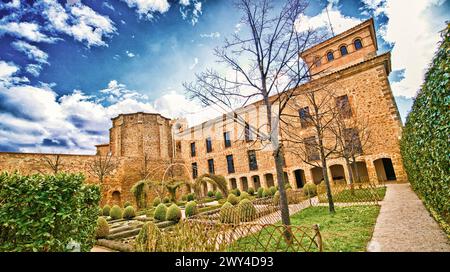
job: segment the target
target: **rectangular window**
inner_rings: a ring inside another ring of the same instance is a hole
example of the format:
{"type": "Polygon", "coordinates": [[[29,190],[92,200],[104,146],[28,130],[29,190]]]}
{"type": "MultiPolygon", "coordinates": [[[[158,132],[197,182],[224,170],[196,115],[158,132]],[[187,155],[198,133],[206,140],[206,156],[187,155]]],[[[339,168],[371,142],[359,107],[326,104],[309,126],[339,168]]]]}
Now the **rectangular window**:
{"type": "Polygon", "coordinates": [[[336,98],[336,106],[340,114],[343,118],[349,118],[352,116],[352,112],[351,107],[349,101],[349,99],[347,95],[343,95],[336,98]]]}
{"type": "Polygon", "coordinates": [[[235,171],[233,157],[233,155],[228,155],[226,156],[227,164],[228,171],[229,175],[230,173],[234,173],[235,171]]]}
{"type": "Polygon", "coordinates": [[[195,162],[193,163],[192,164],[192,175],[193,179],[196,179],[198,176],[198,172],[197,163],[195,162]]]}
{"type": "Polygon", "coordinates": [[[207,153],[213,152],[212,151],[212,142],[211,137],[207,137],[209,138],[206,138],[206,149],[207,153]]]}
{"type": "Polygon", "coordinates": [[[317,149],[317,145],[316,138],[314,137],[309,137],[304,140],[305,144],[306,155],[308,160],[311,161],[319,160],[320,158],[319,150],[317,149]]]}
{"type": "Polygon", "coordinates": [[[197,156],[196,155],[196,151],[195,142],[193,142],[190,144],[191,150],[191,157],[197,156]]]}
{"type": "Polygon", "coordinates": [[[228,131],[229,132],[224,132],[224,139],[225,147],[231,147],[231,141],[230,132],[228,131]]]}
{"type": "Polygon", "coordinates": [[[249,167],[250,171],[257,170],[258,168],[257,160],[256,155],[256,154],[255,150],[250,150],[248,151],[248,155],[249,167]]]}
{"type": "Polygon", "coordinates": [[[344,129],[344,134],[345,146],[344,150],[348,155],[357,154],[362,154],[362,147],[358,132],[356,129],[352,128],[346,128],[348,129],[344,129]]]}
{"type": "Polygon", "coordinates": [[[252,141],[253,139],[253,137],[250,126],[247,122],[245,125],[245,132],[244,130],[245,136],[245,141],[248,142],[252,141]]]}
{"type": "Polygon", "coordinates": [[[309,112],[309,107],[304,107],[299,110],[299,115],[302,129],[303,128],[305,128],[311,125],[312,124],[311,119],[310,110],[309,112]]]}
{"type": "Polygon", "coordinates": [[[214,168],[214,161],[213,159],[209,159],[208,162],[208,168],[209,174],[213,174],[215,173],[214,168]]]}

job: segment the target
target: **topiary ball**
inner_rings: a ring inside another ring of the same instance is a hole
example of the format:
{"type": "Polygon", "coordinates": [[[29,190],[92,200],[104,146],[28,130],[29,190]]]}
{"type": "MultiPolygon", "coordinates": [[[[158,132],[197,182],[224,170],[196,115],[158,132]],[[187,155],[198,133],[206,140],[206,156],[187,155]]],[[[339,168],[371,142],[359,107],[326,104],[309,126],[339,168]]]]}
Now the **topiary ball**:
{"type": "Polygon", "coordinates": [[[131,219],[135,217],[136,215],[135,211],[133,207],[134,206],[128,206],[124,209],[123,214],[123,218],[126,219],[131,219]]]}
{"type": "Polygon", "coordinates": [[[161,198],[159,197],[155,197],[153,200],[153,205],[154,207],[158,206],[161,202],[161,198]]]}
{"type": "Polygon", "coordinates": [[[255,192],[254,188],[250,187],[248,190],[248,194],[251,196],[253,196],[255,192]]]}
{"type": "Polygon", "coordinates": [[[208,197],[213,197],[214,196],[214,192],[212,191],[208,191],[207,194],[208,197]]]}
{"type": "Polygon", "coordinates": [[[264,188],[262,195],[262,197],[268,197],[272,195],[271,192],[271,190],[267,188],[264,188]]]}
{"type": "Polygon", "coordinates": [[[272,196],[275,195],[276,191],[277,193],[277,188],[275,186],[271,186],[269,189],[272,196]]]}
{"type": "Polygon", "coordinates": [[[117,219],[121,219],[122,217],[122,210],[118,205],[114,205],[111,209],[110,211],[110,215],[113,220],[117,219]]]}
{"type": "Polygon", "coordinates": [[[227,198],[227,202],[228,202],[233,205],[234,205],[238,204],[239,200],[237,196],[233,194],[229,194],[227,198]]]}
{"type": "Polygon", "coordinates": [[[243,191],[240,196],[239,199],[241,200],[245,199],[249,199],[250,197],[250,196],[247,192],[243,191]]]}
{"type": "Polygon", "coordinates": [[[186,217],[189,217],[194,215],[198,213],[197,204],[195,201],[190,201],[186,204],[185,209],[185,213],[186,217]]]}
{"type": "Polygon", "coordinates": [[[260,187],[261,188],[258,188],[257,192],[257,196],[258,198],[262,198],[263,196],[264,188],[260,187]]]}
{"type": "Polygon", "coordinates": [[[131,203],[128,201],[127,200],[124,204],[124,208],[129,207],[127,206],[131,206],[131,203]]]}
{"type": "Polygon", "coordinates": [[[223,198],[223,196],[221,192],[219,191],[218,190],[215,194],[216,201],[217,200],[219,200],[223,198]]]}
{"type": "Polygon", "coordinates": [[[167,210],[166,216],[166,220],[168,221],[179,222],[182,216],[181,210],[176,204],[172,204],[167,210]]]}
{"type": "Polygon", "coordinates": [[[292,186],[288,183],[286,183],[284,187],[287,191],[287,189],[292,189],[292,186]]]}
{"type": "Polygon", "coordinates": [[[163,198],[163,203],[169,203],[170,202],[170,198],[167,196],[163,198]]]}
{"type": "Polygon", "coordinates": [[[101,238],[105,238],[109,233],[109,226],[105,218],[103,217],[99,217],[97,220],[96,237],[97,239],[101,238]]]}
{"type": "Polygon", "coordinates": [[[109,205],[105,205],[103,208],[103,216],[110,216],[110,212],[111,208],[109,205]]]}
{"type": "Polygon", "coordinates": [[[187,195],[187,201],[193,201],[195,198],[195,194],[193,193],[191,193],[187,195]]]}
{"type": "Polygon", "coordinates": [[[154,214],[154,219],[158,220],[163,221],[166,219],[167,207],[162,203],[160,203],[156,208],[154,214]]]}
{"type": "Polygon", "coordinates": [[[100,206],[98,209],[98,216],[103,216],[103,210],[100,206]]]}
{"type": "Polygon", "coordinates": [[[274,196],[273,201],[273,205],[275,206],[279,205],[280,198],[280,194],[279,191],[277,191],[274,196]]]}
{"type": "Polygon", "coordinates": [[[247,199],[243,199],[238,205],[238,210],[239,216],[241,221],[246,222],[248,222],[254,220],[256,217],[257,210],[251,201],[247,199]]]}
{"type": "Polygon", "coordinates": [[[239,221],[239,215],[236,211],[235,207],[229,202],[225,202],[223,206],[221,208],[219,214],[219,219],[221,223],[227,223],[225,224],[234,223],[238,223],[239,221]]]}
{"type": "Polygon", "coordinates": [[[317,188],[316,184],[315,184],[311,182],[307,182],[303,187],[303,192],[305,196],[309,197],[313,197],[317,195],[317,188]]]}

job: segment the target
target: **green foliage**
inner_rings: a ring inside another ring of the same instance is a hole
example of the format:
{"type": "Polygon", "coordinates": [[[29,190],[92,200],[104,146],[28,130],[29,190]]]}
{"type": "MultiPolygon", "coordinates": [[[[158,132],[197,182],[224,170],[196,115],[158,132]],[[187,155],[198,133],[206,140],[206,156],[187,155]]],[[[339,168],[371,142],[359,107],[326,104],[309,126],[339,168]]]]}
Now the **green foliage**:
{"type": "MultiPolygon", "coordinates": [[[[226,202],[221,208],[219,214],[219,219],[221,223],[238,223],[239,221],[239,215],[236,210],[236,209],[230,202],[226,202]]],[[[231,194],[229,195],[234,195],[232,194],[231,194]]]]}
{"type": "Polygon", "coordinates": [[[273,201],[273,205],[279,205],[280,199],[280,195],[279,191],[277,191],[274,196],[273,201]]]}
{"type": "Polygon", "coordinates": [[[449,139],[450,131],[450,36],[450,23],[442,33],[443,40],[425,77],[425,81],[416,98],[406,121],[401,140],[401,152],[405,169],[412,187],[423,199],[425,203],[439,214],[446,222],[450,224],[450,143],[449,139]]]}
{"type": "Polygon", "coordinates": [[[135,250],[138,252],[154,252],[161,251],[160,247],[162,240],[162,235],[161,231],[158,226],[157,226],[152,222],[146,222],[143,226],[135,240],[135,250]]]}
{"type": "Polygon", "coordinates": [[[84,176],[80,174],[35,175],[23,176],[16,173],[12,174],[2,173],[0,177],[0,251],[66,251],[68,243],[72,240],[79,243],[82,251],[90,251],[95,241],[96,223],[98,216],[98,208],[100,197],[100,189],[98,185],[90,185],[84,184],[84,176]]]}
{"type": "Polygon", "coordinates": [[[263,190],[262,197],[267,197],[272,196],[272,192],[271,191],[269,188],[264,188],[263,190]]]}
{"type": "Polygon", "coordinates": [[[105,205],[103,208],[103,213],[102,211],[103,216],[109,216],[110,214],[111,207],[109,205],[105,205]]]}
{"type": "Polygon", "coordinates": [[[292,189],[292,187],[289,183],[285,183],[284,187],[287,191],[287,189],[292,189]]]}
{"type": "Polygon", "coordinates": [[[170,198],[167,196],[163,198],[163,203],[169,203],[170,202],[170,198]]]}
{"type": "Polygon", "coordinates": [[[185,207],[185,213],[186,217],[189,217],[194,215],[198,213],[197,204],[195,201],[191,201],[187,203],[185,207]]]}
{"type": "Polygon", "coordinates": [[[161,198],[160,197],[156,197],[153,199],[153,203],[152,203],[154,207],[158,206],[161,202],[161,198]]]}
{"type": "Polygon", "coordinates": [[[134,195],[138,210],[139,209],[146,208],[147,206],[147,197],[149,189],[148,182],[147,180],[141,180],[136,183],[132,186],[131,191],[134,195]]]}
{"type": "Polygon", "coordinates": [[[182,199],[181,197],[182,201],[187,201],[187,195],[182,195],[182,199]]]}
{"type": "Polygon", "coordinates": [[[97,220],[96,236],[97,240],[99,238],[105,238],[109,233],[109,226],[105,218],[103,217],[99,217],[97,220]]]}
{"type": "Polygon", "coordinates": [[[207,194],[208,197],[213,197],[214,196],[214,192],[212,191],[208,191],[207,194]]]}
{"type": "Polygon", "coordinates": [[[241,191],[237,188],[234,189],[230,191],[231,194],[235,194],[234,195],[239,197],[241,193],[241,191]]]}
{"type": "Polygon", "coordinates": [[[195,194],[193,193],[191,193],[187,195],[187,201],[193,201],[195,198],[195,194]]]}
{"type": "Polygon", "coordinates": [[[247,192],[243,191],[240,196],[239,199],[240,201],[244,199],[249,199],[250,197],[250,196],[247,192]]]}
{"type": "Polygon", "coordinates": [[[219,200],[223,198],[223,196],[221,192],[219,191],[218,190],[215,194],[216,201],[217,200],[219,200]]]}
{"type": "Polygon", "coordinates": [[[228,195],[227,202],[228,202],[233,205],[234,205],[238,204],[239,200],[239,198],[235,195],[231,193],[231,194],[228,195]]]}
{"type": "Polygon", "coordinates": [[[278,191],[277,187],[273,186],[272,186],[268,189],[270,190],[270,194],[271,196],[276,195],[274,194],[278,191]]]}
{"type": "Polygon", "coordinates": [[[257,194],[257,198],[262,198],[263,196],[264,188],[260,187],[259,189],[258,187],[257,194]]]}
{"type": "Polygon", "coordinates": [[[166,216],[166,220],[168,221],[172,221],[176,222],[180,221],[180,220],[182,216],[181,210],[176,204],[172,204],[167,210],[166,216]]]}
{"type": "Polygon", "coordinates": [[[242,199],[244,200],[241,200],[238,206],[238,210],[239,216],[241,221],[246,222],[253,221],[251,220],[255,219],[257,211],[255,207],[251,201],[247,199],[242,199]]]}
{"type": "Polygon", "coordinates": [[[162,221],[164,221],[166,217],[167,209],[166,205],[165,205],[162,203],[160,203],[156,208],[154,214],[154,219],[162,221]]]}
{"type": "Polygon", "coordinates": [[[132,205],[129,201],[126,201],[124,204],[124,208],[125,208],[132,205]]]}
{"type": "Polygon", "coordinates": [[[253,187],[250,187],[248,190],[248,194],[252,196],[254,195],[255,191],[253,187]]]}
{"type": "Polygon", "coordinates": [[[117,219],[121,219],[122,217],[122,209],[117,205],[115,205],[111,208],[110,215],[113,220],[117,219]]]}
{"type": "Polygon", "coordinates": [[[128,206],[124,209],[123,214],[123,218],[125,219],[129,219],[127,220],[134,218],[136,216],[135,209],[134,210],[133,206],[128,206]]]}
{"type": "Polygon", "coordinates": [[[303,192],[305,196],[310,197],[312,197],[317,195],[317,188],[316,184],[315,184],[311,182],[307,182],[304,186],[303,188],[303,192]]]}
{"type": "Polygon", "coordinates": [[[228,195],[228,184],[226,180],[223,176],[220,175],[204,174],[200,176],[194,181],[194,190],[196,193],[200,193],[201,189],[201,187],[207,183],[211,184],[214,188],[218,187],[216,188],[221,191],[224,195],[228,195]]]}

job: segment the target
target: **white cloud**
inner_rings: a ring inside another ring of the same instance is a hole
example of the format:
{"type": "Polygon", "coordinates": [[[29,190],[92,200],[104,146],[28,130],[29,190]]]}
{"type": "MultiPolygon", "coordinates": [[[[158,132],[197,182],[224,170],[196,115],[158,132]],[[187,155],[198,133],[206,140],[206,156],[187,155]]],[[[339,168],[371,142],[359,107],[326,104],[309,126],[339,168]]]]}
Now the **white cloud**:
{"type": "Polygon", "coordinates": [[[35,61],[39,63],[43,63],[48,64],[47,59],[48,59],[48,55],[37,47],[26,42],[22,41],[16,41],[12,43],[12,46],[19,51],[24,53],[28,58],[35,61]]]}
{"type": "Polygon", "coordinates": [[[135,57],[135,54],[127,50],[126,53],[127,56],[131,58],[135,57]]]}
{"type": "Polygon", "coordinates": [[[39,76],[40,73],[42,69],[42,66],[37,64],[28,64],[25,69],[28,73],[36,77],[39,76]]]}
{"type": "Polygon", "coordinates": [[[180,0],[179,3],[184,6],[186,6],[190,5],[190,0],[180,0]]]}
{"type": "Polygon", "coordinates": [[[193,64],[189,66],[189,70],[193,70],[196,66],[198,63],[198,58],[194,58],[194,63],[193,64]]]}
{"type": "Polygon", "coordinates": [[[208,34],[200,34],[200,37],[205,38],[220,38],[220,33],[218,32],[212,32],[208,34]]]}
{"type": "Polygon", "coordinates": [[[122,0],[122,1],[127,3],[127,5],[131,8],[137,8],[137,12],[140,16],[146,18],[146,19],[150,19],[154,18],[153,13],[158,12],[162,14],[168,11],[170,7],[170,5],[167,0],[122,0]]]}
{"type": "Polygon", "coordinates": [[[401,1],[388,0],[378,5],[374,12],[378,14],[383,13],[389,18],[387,24],[383,27],[382,38],[388,42],[394,44],[392,51],[392,64],[393,70],[401,70],[405,68],[404,77],[401,81],[391,83],[393,91],[395,96],[413,97],[420,88],[423,81],[426,70],[433,57],[434,53],[437,48],[437,44],[440,39],[439,31],[446,26],[445,20],[449,18],[440,18],[434,14],[430,14],[430,7],[442,5],[443,1],[436,0],[432,1],[426,0],[419,0],[407,2],[407,12],[405,12],[405,3],[401,1]]]}
{"type": "Polygon", "coordinates": [[[38,24],[34,23],[26,22],[8,22],[10,23],[0,24],[0,36],[5,33],[18,37],[27,39],[27,40],[35,42],[48,42],[50,43],[55,41],[57,39],[48,36],[40,32],[40,28],[38,24]]]}
{"type": "Polygon", "coordinates": [[[24,83],[30,81],[25,77],[20,77],[14,76],[18,71],[19,73],[20,68],[13,63],[8,63],[2,60],[0,60],[0,87],[4,85],[8,85],[18,83],[24,83]]]}

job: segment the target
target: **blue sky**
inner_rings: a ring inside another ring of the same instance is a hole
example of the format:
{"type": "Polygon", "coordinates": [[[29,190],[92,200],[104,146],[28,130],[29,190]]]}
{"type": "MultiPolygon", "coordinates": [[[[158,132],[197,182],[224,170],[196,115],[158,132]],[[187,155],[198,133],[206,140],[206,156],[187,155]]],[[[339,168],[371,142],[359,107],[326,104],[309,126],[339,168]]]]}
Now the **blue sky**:
{"type": "MultiPolygon", "coordinates": [[[[74,0],[64,1],[48,0],[38,1],[2,0],[0,4],[0,151],[93,153],[93,145],[107,141],[111,117],[123,112],[146,111],[157,111],[169,117],[186,116],[192,125],[214,114],[186,98],[181,83],[193,81],[195,73],[214,66],[213,48],[222,44],[224,38],[240,31],[239,14],[229,1],[222,0],[74,0]]],[[[392,50],[393,73],[390,78],[393,91],[403,120],[411,106],[412,100],[422,81],[424,70],[431,60],[439,38],[439,30],[444,28],[450,9],[449,0],[419,0],[411,1],[389,0],[321,0],[311,2],[304,17],[313,27],[326,27],[325,7],[327,7],[335,32],[341,32],[371,17],[375,17],[380,53],[392,50]]]]}

